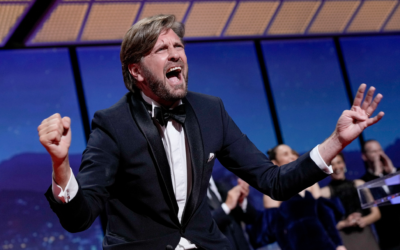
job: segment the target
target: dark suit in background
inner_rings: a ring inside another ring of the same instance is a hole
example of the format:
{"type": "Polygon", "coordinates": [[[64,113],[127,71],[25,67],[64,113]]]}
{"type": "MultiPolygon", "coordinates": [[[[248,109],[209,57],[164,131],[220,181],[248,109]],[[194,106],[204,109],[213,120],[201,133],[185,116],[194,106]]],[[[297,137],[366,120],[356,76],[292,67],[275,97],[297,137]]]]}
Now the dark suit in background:
{"type": "Polygon", "coordinates": [[[274,166],[263,153],[259,151],[239,129],[225,110],[221,100],[215,97],[189,92],[183,100],[186,106],[186,118],[184,128],[190,151],[192,170],[192,186],[188,196],[181,223],[177,217],[178,208],[171,182],[170,168],[158,130],[145,107],[139,93],[128,93],[118,103],[107,109],[96,112],[92,122],[92,131],[86,149],[83,153],[80,171],[76,177],[79,185],[79,192],[69,203],[60,204],[55,201],[50,188],[46,194],[52,208],[59,218],[63,227],[71,232],[78,232],[89,228],[98,215],[105,209],[108,217],[108,223],[102,248],[115,250],[124,249],[174,249],[182,236],[200,248],[221,250],[230,248],[230,244],[220,231],[210,214],[206,193],[215,160],[208,162],[210,153],[214,153],[221,163],[239,177],[262,192],[276,199],[287,199],[327,176],[313,161],[307,152],[296,161],[281,167],[274,166]]]}
{"type": "Polygon", "coordinates": [[[220,230],[228,239],[232,245],[232,249],[237,250],[250,250],[250,245],[245,236],[243,230],[241,226],[241,222],[248,224],[254,223],[257,217],[257,212],[253,206],[248,202],[245,212],[238,204],[235,209],[231,210],[229,214],[226,214],[221,205],[227,198],[228,192],[232,187],[227,184],[219,181],[216,185],[219,193],[221,197],[221,201],[214,202],[208,196],[208,202],[213,218],[217,224],[220,230]]]}

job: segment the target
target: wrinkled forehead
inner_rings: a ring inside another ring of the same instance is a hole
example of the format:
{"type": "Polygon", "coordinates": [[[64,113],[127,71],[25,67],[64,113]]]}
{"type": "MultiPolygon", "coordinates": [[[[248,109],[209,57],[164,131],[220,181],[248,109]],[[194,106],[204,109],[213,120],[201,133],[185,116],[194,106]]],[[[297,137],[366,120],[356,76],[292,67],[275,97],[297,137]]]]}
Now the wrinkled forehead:
{"type": "Polygon", "coordinates": [[[160,33],[159,35],[156,43],[155,46],[158,44],[166,42],[167,40],[173,42],[178,42],[183,43],[183,40],[173,31],[174,30],[170,28],[168,29],[163,29],[160,33]]]}

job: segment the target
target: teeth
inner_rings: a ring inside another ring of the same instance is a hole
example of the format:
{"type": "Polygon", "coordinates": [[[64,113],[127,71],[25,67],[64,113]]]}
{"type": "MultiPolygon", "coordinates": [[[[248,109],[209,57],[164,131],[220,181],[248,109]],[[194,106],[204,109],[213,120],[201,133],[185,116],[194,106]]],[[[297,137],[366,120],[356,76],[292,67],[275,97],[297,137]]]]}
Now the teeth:
{"type": "Polygon", "coordinates": [[[174,68],[170,68],[167,72],[167,73],[177,70],[181,70],[181,67],[172,67],[174,68]]]}

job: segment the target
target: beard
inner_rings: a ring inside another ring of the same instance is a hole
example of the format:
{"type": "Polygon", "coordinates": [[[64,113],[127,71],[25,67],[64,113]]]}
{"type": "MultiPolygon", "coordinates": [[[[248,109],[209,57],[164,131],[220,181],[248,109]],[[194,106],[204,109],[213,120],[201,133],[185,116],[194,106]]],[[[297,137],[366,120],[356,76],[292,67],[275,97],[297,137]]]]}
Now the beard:
{"type": "Polygon", "coordinates": [[[179,100],[183,98],[187,95],[188,80],[188,76],[184,74],[182,70],[183,83],[172,87],[167,84],[164,79],[160,79],[151,72],[147,67],[142,64],[142,69],[144,77],[149,87],[154,94],[160,98],[166,101],[175,101],[179,100]],[[184,91],[179,91],[179,90],[183,90],[184,91]]]}

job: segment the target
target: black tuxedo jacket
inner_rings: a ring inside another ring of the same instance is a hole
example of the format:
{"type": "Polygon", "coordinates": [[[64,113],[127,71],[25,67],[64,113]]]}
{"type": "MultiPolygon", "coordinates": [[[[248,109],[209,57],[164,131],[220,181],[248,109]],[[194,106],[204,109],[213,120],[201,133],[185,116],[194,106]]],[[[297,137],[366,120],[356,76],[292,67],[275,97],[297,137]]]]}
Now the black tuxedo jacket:
{"type": "Polygon", "coordinates": [[[144,105],[139,93],[128,93],[118,103],[107,109],[96,112],[92,122],[92,132],[86,148],[83,153],[80,171],[76,176],[79,186],[79,190],[75,198],[67,204],[60,204],[55,201],[50,189],[46,194],[52,208],[59,218],[63,227],[70,232],[78,232],[87,229],[101,212],[105,209],[108,217],[108,223],[103,245],[104,249],[174,249],[182,236],[191,241],[199,247],[206,249],[231,249],[228,241],[219,230],[211,215],[208,206],[206,193],[215,160],[208,162],[210,153],[214,153],[221,163],[238,176],[262,192],[278,200],[287,199],[327,176],[315,164],[307,153],[294,162],[282,167],[274,166],[263,153],[259,151],[239,129],[225,110],[221,100],[215,97],[189,92],[183,101],[186,105],[187,116],[184,127],[190,150],[192,165],[192,189],[188,197],[181,224],[177,217],[178,208],[171,183],[170,170],[167,159],[159,133],[144,105]]]}
{"type": "Polygon", "coordinates": [[[222,203],[226,201],[227,195],[229,191],[232,187],[219,181],[216,185],[222,201],[218,206],[209,200],[211,199],[208,198],[210,210],[213,218],[221,232],[225,235],[231,244],[233,250],[250,250],[250,243],[246,239],[243,230],[241,226],[241,222],[248,224],[253,224],[256,220],[258,216],[258,213],[254,207],[248,202],[245,213],[239,205],[228,214],[222,209],[222,203]]]}

